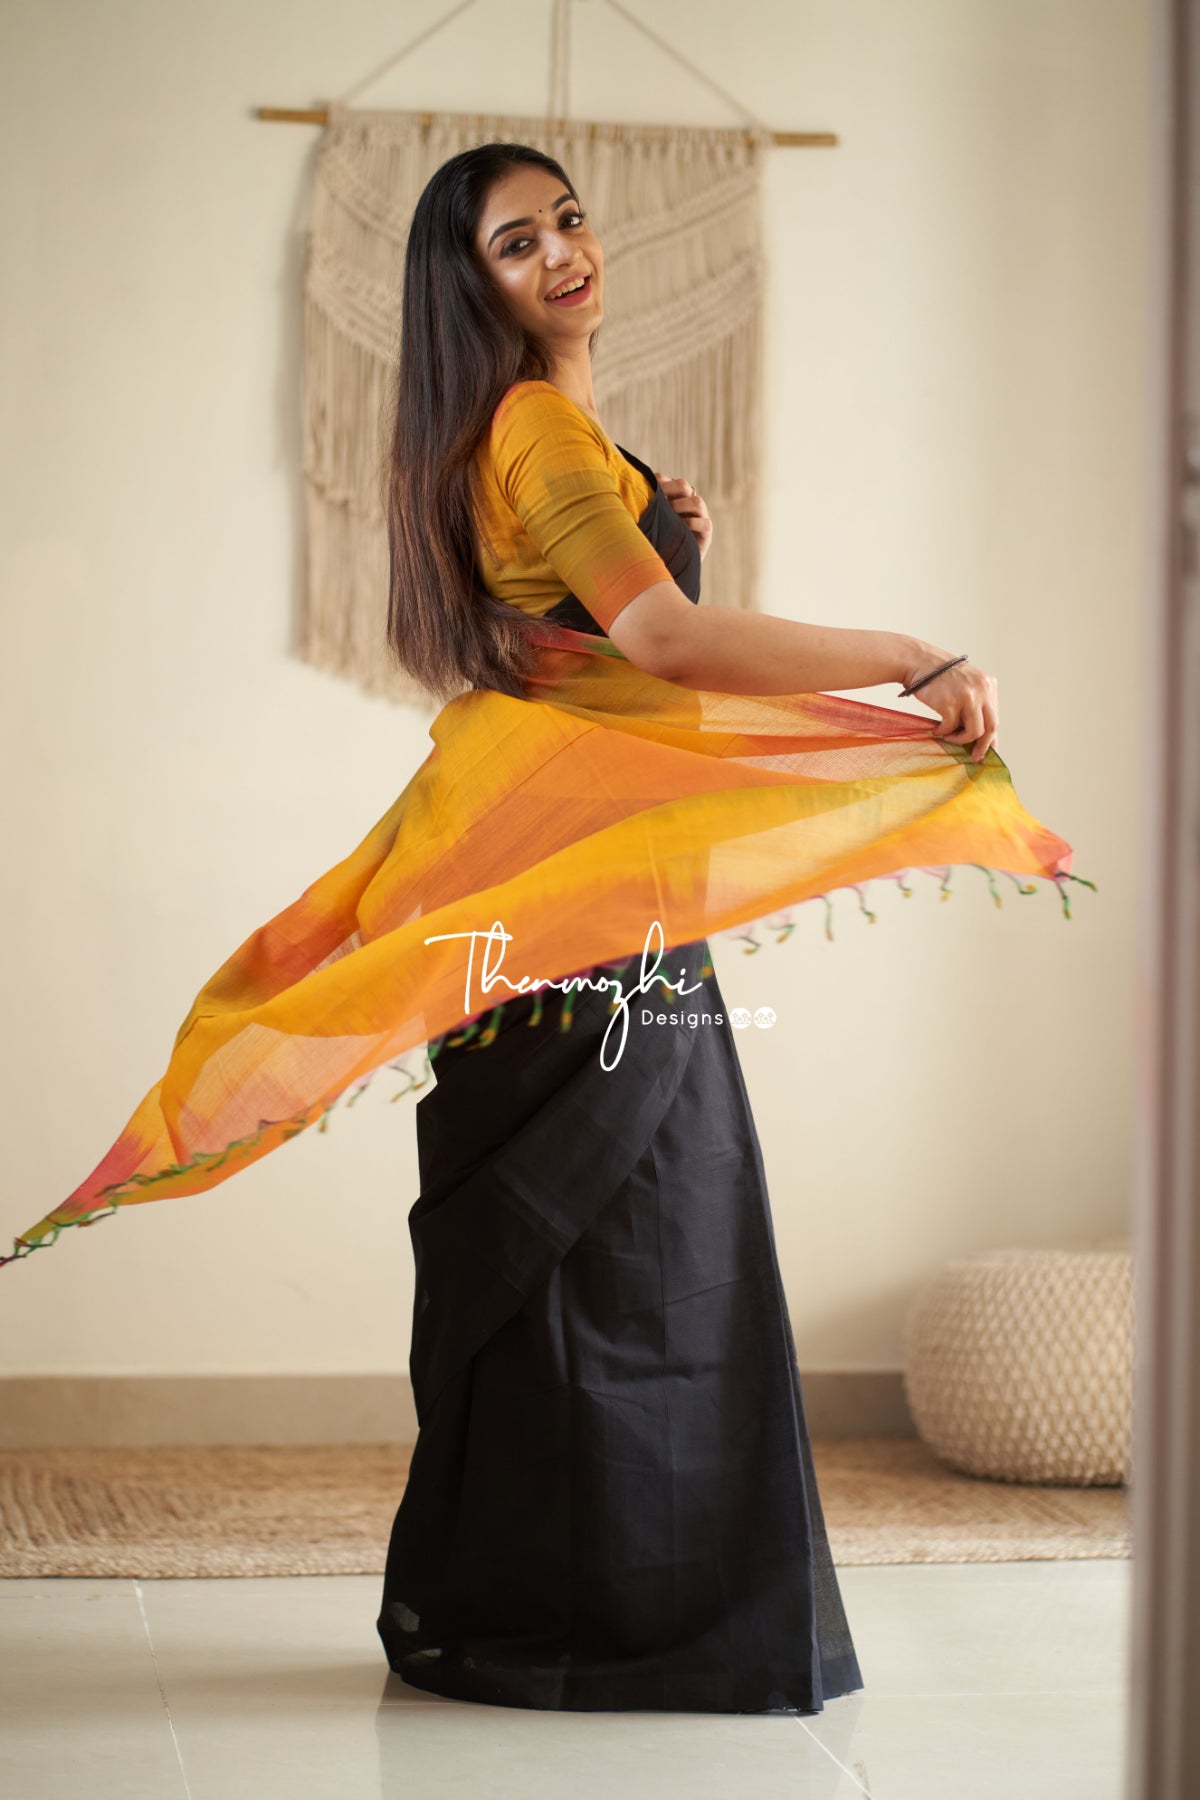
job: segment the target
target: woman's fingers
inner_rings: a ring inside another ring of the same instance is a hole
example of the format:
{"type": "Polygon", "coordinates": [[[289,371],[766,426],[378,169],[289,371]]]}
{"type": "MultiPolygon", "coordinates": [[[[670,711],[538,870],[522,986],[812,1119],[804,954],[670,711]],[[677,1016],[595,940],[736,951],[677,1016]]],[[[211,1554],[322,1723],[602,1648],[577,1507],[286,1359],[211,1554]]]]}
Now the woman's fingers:
{"type": "Polygon", "coordinates": [[[685,513],[697,513],[704,507],[704,503],[692,485],[683,478],[658,475],[658,479],[665,494],[677,511],[685,513]]]}
{"type": "Polygon", "coordinates": [[[673,508],[687,523],[698,541],[701,557],[705,554],[711,540],[713,525],[706,503],[691,483],[684,478],[665,475],[655,470],[656,478],[673,508]]]}
{"type": "Polygon", "coordinates": [[[973,755],[976,762],[981,762],[991,748],[995,746],[998,733],[998,698],[995,678],[987,677],[991,691],[991,698],[984,701],[983,707],[984,731],[980,741],[974,746],[973,755]]]}
{"type": "Polygon", "coordinates": [[[960,724],[949,736],[964,742],[971,742],[978,738],[984,729],[981,709],[971,703],[964,707],[960,724]]]}
{"type": "Polygon", "coordinates": [[[995,678],[985,675],[985,689],[981,696],[970,704],[967,710],[970,729],[965,731],[964,741],[972,743],[972,760],[980,764],[995,741],[998,727],[998,703],[995,678]]]}
{"type": "Polygon", "coordinates": [[[987,688],[982,696],[967,696],[950,711],[932,734],[943,740],[971,744],[973,761],[980,763],[995,743],[998,731],[998,701],[995,678],[985,677],[987,688]]]}

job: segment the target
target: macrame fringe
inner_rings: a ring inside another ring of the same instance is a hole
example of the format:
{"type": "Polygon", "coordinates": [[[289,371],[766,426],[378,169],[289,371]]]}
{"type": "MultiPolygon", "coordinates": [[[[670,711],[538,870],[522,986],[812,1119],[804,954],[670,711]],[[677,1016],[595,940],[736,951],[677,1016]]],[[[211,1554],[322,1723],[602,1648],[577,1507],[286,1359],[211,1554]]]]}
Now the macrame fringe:
{"type": "Polygon", "coordinates": [[[605,246],[606,314],[595,352],[595,392],[609,435],[664,473],[685,475],[703,493],[716,526],[704,573],[705,594],[726,605],[753,608],[759,575],[763,377],[761,170],[768,133],[697,127],[587,126],[512,116],[437,114],[427,126],[413,113],[334,108],[320,140],[304,266],[303,465],[306,506],[305,591],[300,654],[310,665],[352,680],[369,694],[427,709],[430,696],[395,663],[386,638],[388,567],[384,489],[407,236],[413,209],[426,181],[450,155],[487,139],[535,142],[561,160],[605,246]]]}
{"type": "MultiPolygon", "coordinates": [[[[219,1167],[234,1151],[257,1142],[267,1131],[279,1128],[285,1141],[311,1126],[307,1111],[284,1121],[260,1121],[257,1131],[234,1141],[218,1152],[199,1152],[187,1161],[149,1175],[141,1175],[100,1190],[111,1197],[109,1205],[57,1226],[36,1245],[14,1238],[14,1253],[0,1258],[0,1267],[54,1244],[64,1229],[93,1225],[121,1210],[120,1197],[152,1187],[161,1181],[198,1167],[219,1167]]],[[[326,1104],[316,1127],[319,1132],[327,1131],[329,1115],[342,1100],[347,1108],[353,1106],[383,1068],[391,1069],[403,1076],[406,1084],[390,1097],[393,1103],[426,1086],[433,1071],[433,1061],[443,1044],[480,1050],[495,1041],[506,1006],[503,1001],[489,1011],[429,1041],[422,1049],[420,1066],[414,1074],[409,1057],[385,1062],[326,1104]]],[[[1073,918],[1065,882],[1074,881],[1098,893],[1096,882],[1067,872],[1025,881],[1011,871],[972,864],[920,866],[916,872],[940,876],[940,900],[951,899],[950,880],[955,867],[977,868],[987,876],[989,890],[997,907],[1003,903],[993,876],[1005,874],[1021,895],[1037,894],[1036,881],[1052,881],[1058,890],[1066,922],[1073,918]]],[[[756,954],[764,945],[753,933],[755,923],[770,928],[778,944],[787,941],[797,924],[790,907],[777,914],[765,915],[749,924],[710,934],[745,944],[745,954],[756,954]]],[[[570,1030],[575,998],[586,978],[580,973],[544,985],[564,990],[559,1030],[570,1030]]],[[[832,893],[822,893],[798,903],[800,907],[818,899],[825,904],[825,937],[831,942],[832,893]]],[[[871,924],[878,916],[867,907],[863,890],[870,882],[846,884],[858,897],[859,909],[871,924]]],[[[527,1025],[539,1026],[543,1015],[543,991],[532,989],[536,1004],[527,1025]]],[[[873,879],[894,880],[906,899],[915,891],[904,883],[905,870],[873,879]]],[[[626,971],[637,958],[632,955],[621,961],[602,965],[604,969],[626,971]]],[[[706,957],[701,977],[713,974],[712,957],[706,957]]]]}

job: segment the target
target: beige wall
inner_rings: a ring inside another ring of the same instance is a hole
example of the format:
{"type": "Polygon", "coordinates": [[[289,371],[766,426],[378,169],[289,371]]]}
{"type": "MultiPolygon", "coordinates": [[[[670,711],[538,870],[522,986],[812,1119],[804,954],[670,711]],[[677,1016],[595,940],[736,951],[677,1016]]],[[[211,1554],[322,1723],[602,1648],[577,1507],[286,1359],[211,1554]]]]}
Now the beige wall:
{"type": "MultiPolygon", "coordinates": [[[[904,1305],[940,1260],[979,1247],[1112,1233],[1128,1220],[1133,1040],[1134,823],[1143,494],[1145,20],[1136,0],[747,0],[652,0],[643,15],[777,127],[837,129],[840,149],[771,152],[764,200],[769,259],[766,607],[794,618],[903,629],[967,651],[1000,678],[1002,753],[1025,805],[1076,845],[1076,919],[1066,924],[1052,888],[993,907],[982,873],[958,870],[950,903],[921,875],[913,899],[873,883],[871,927],[848,892],[836,896],[833,944],[814,902],[790,942],[750,957],[717,940],[718,971],[729,1004],[773,1004],[779,1026],[738,1039],[766,1156],[783,1270],[804,1369],[896,1368],[904,1305]]],[[[315,133],[251,121],[254,103],[295,104],[350,84],[441,10],[369,0],[257,0],[188,6],[57,2],[4,15],[3,206],[4,599],[6,1144],[0,1237],[5,1246],[86,1175],[160,1070],[194,992],[234,946],[360,840],[428,751],[427,722],[306,669],[290,653],[302,533],[297,398],[300,251],[315,133]]],[[[417,1192],[413,1110],[382,1076],[363,1101],[208,1195],[130,1208],[0,1272],[0,1374],[388,1373],[406,1368],[412,1294],[406,1212],[417,1192]]],[[[533,109],[544,104],[548,7],[484,0],[369,97],[372,104],[533,109]]],[[[576,113],[733,123],[725,108],[604,6],[576,7],[576,113]]],[[[915,708],[889,687],[853,696],[915,708]]]]}

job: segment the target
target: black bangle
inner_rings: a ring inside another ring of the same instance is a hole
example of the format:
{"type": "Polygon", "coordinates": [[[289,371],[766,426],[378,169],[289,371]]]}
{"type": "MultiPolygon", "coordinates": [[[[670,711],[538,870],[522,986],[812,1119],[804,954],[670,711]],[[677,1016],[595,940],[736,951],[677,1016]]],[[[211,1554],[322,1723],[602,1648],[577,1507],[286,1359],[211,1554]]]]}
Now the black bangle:
{"type": "Polygon", "coordinates": [[[969,660],[968,655],[964,654],[948,661],[922,677],[910,686],[901,689],[900,698],[909,696],[947,670],[964,661],[969,660]]]}

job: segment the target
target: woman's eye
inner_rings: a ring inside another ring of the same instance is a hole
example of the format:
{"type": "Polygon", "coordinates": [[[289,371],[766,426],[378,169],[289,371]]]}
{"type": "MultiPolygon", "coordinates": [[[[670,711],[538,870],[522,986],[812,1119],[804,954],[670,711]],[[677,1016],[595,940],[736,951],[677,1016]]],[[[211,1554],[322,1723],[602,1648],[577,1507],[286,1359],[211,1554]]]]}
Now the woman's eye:
{"type": "MultiPolygon", "coordinates": [[[[506,256],[511,252],[532,241],[524,236],[516,239],[507,240],[502,248],[501,255],[506,256]]],[[[586,214],[575,209],[562,216],[560,223],[566,224],[570,220],[577,222],[570,228],[575,229],[586,219],[586,214]]]]}

